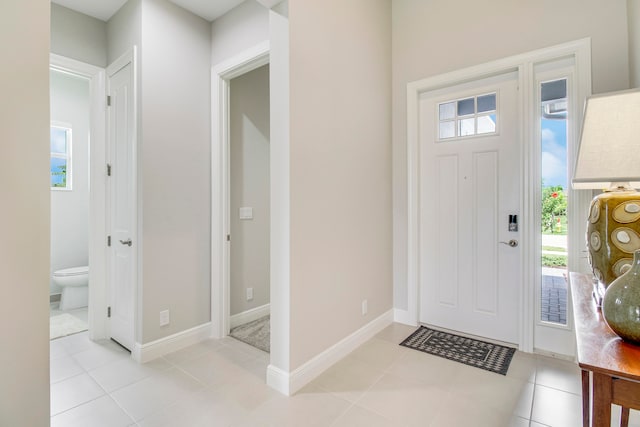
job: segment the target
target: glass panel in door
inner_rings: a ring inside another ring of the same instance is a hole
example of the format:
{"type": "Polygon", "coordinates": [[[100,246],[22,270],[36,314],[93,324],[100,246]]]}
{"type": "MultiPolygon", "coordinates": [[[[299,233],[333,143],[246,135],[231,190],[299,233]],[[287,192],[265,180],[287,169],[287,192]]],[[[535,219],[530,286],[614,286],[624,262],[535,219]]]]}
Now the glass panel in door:
{"type": "Polygon", "coordinates": [[[541,266],[540,306],[539,321],[562,325],[567,325],[568,300],[566,279],[568,254],[567,249],[567,174],[567,121],[568,117],[567,102],[567,79],[560,79],[541,83],[540,87],[541,111],[540,129],[541,141],[541,225],[542,241],[541,266]]]}

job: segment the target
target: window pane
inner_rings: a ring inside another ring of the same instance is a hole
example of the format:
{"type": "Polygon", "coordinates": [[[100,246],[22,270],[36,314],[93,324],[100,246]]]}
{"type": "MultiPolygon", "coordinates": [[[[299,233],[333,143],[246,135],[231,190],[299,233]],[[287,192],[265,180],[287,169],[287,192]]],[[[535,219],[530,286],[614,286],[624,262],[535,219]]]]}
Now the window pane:
{"type": "Polygon", "coordinates": [[[458,115],[460,116],[474,114],[475,112],[475,99],[473,98],[470,98],[458,101],[458,115]]]}
{"type": "Polygon", "coordinates": [[[478,110],[479,114],[481,112],[493,111],[496,110],[496,93],[477,97],[478,110]]]}
{"type": "Polygon", "coordinates": [[[439,120],[443,120],[452,119],[455,117],[455,103],[453,102],[448,102],[450,103],[440,104],[439,107],[439,120]]]}
{"type": "Polygon", "coordinates": [[[475,119],[473,118],[469,118],[467,119],[463,119],[459,120],[459,136],[465,136],[474,135],[475,133],[475,119]]]}
{"type": "Polygon", "coordinates": [[[452,138],[456,136],[455,133],[455,121],[447,121],[445,122],[440,122],[439,129],[439,138],[441,139],[452,138]]]}
{"type": "Polygon", "coordinates": [[[51,187],[58,187],[67,188],[67,159],[63,158],[51,157],[50,167],[51,177],[51,187]]]}
{"type": "Polygon", "coordinates": [[[568,139],[567,126],[567,91],[566,79],[546,83],[542,83],[540,87],[541,111],[540,123],[541,169],[541,235],[542,249],[541,258],[540,311],[540,321],[567,325],[568,299],[567,283],[565,279],[567,275],[568,248],[567,221],[567,200],[566,190],[569,184],[568,177],[567,144],[568,139]]]}
{"type": "Polygon", "coordinates": [[[543,103],[553,100],[563,99],[567,97],[567,83],[566,79],[561,79],[559,80],[543,83],[542,82],[541,89],[541,99],[543,103]]]}
{"type": "Polygon", "coordinates": [[[496,131],[496,117],[495,113],[490,115],[482,116],[478,116],[477,131],[478,134],[495,133],[496,131]]]}
{"type": "Polygon", "coordinates": [[[63,128],[51,127],[51,152],[54,153],[67,154],[66,136],[67,138],[67,130],[63,128]]]}

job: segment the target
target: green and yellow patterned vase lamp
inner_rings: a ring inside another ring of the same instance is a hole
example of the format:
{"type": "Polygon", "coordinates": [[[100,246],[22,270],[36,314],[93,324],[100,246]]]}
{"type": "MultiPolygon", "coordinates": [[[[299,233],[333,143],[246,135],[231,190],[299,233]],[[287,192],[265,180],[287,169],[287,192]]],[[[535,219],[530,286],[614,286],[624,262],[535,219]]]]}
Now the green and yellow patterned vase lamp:
{"type": "Polygon", "coordinates": [[[592,200],[587,224],[586,239],[590,266],[597,283],[593,293],[597,301],[602,301],[603,315],[610,327],[625,340],[640,343],[640,264],[640,254],[633,255],[640,247],[640,193],[634,189],[640,188],[640,90],[630,90],[594,96],[587,98],[576,166],[572,183],[573,189],[605,189],[592,200]]]}

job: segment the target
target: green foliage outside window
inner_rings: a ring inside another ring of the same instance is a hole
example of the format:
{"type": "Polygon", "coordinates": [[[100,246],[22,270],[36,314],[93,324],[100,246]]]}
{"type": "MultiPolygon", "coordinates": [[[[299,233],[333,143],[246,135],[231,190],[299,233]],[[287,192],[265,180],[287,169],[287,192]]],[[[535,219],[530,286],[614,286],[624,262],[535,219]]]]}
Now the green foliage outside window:
{"type": "Polygon", "coordinates": [[[560,234],[567,234],[563,231],[564,229],[563,222],[566,218],[567,206],[567,200],[562,186],[551,186],[547,187],[543,186],[542,195],[542,216],[541,220],[543,233],[560,234]]]}
{"type": "Polygon", "coordinates": [[[59,188],[67,188],[67,165],[62,165],[57,167],[58,170],[52,170],[51,172],[52,178],[52,182],[51,186],[59,188]],[[60,177],[57,179],[53,178],[55,177],[60,177]]]}

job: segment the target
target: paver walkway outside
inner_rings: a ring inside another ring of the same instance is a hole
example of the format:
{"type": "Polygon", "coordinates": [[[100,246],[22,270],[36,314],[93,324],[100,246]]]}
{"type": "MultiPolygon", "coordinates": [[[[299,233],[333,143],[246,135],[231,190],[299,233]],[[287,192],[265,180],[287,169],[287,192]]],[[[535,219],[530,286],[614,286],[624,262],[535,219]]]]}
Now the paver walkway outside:
{"type": "Polygon", "coordinates": [[[541,303],[541,321],[553,322],[563,324],[567,324],[567,283],[565,277],[561,274],[559,275],[555,272],[548,270],[557,270],[561,273],[567,270],[553,269],[544,269],[542,278],[541,303]]]}
{"type": "MultiPolygon", "coordinates": [[[[543,268],[542,284],[541,291],[541,321],[554,322],[562,324],[567,324],[567,282],[565,278],[566,273],[566,269],[547,268],[543,268]]],[[[566,254],[567,242],[567,235],[556,235],[542,234],[542,246],[561,248],[565,249],[564,253],[544,251],[542,252],[557,255],[566,254]]]]}

